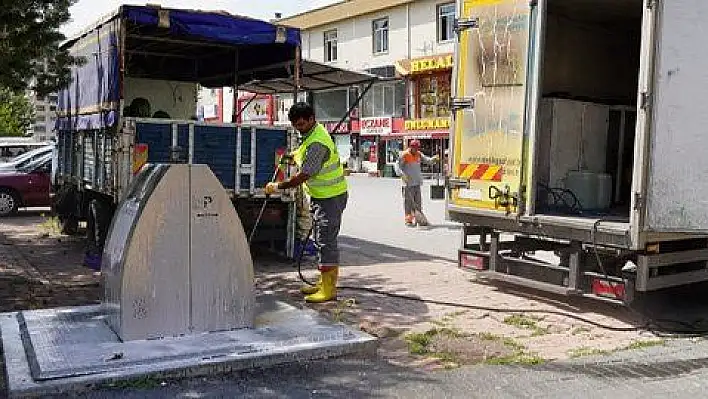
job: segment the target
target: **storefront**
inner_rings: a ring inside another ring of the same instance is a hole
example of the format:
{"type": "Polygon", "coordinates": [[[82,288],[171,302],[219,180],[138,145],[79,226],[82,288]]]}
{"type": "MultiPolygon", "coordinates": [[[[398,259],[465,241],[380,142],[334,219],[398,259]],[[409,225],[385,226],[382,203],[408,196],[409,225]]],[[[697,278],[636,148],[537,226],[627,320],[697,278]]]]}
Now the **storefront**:
{"type": "MultiPolygon", "coordinates": [[[[400,134],[407,142],[415,138],[421,142],[421,151],[430,156],[437,155],[444,158],[444,152],[449,146],[449,140],[452,69],[454,63],[451,53],[396,62],[396,69],[398,74],[407,79],[410,94],[409,117],[405,120],[403,130],[400,134]]],[[[439,165],[432,167],[424,167],[424,173],[438,173],[439,165]]]]}
{"type": "Polygon", "coordinates": [[[389,116],[381,117],[370,117],[358,119],[355,124],[359,133],[358,138],[359,157],[362,161],[361,166],[362,171],[371,173],[375,173],[382,169],[386,162],[386,147],[385,142],[382,138],[390,135],[393,131],[393,118],[389,116]]]}
{"type": "Polygon", "coordinates": [[[340,162],[347,167],[352,154],[352,145],[350,123],[349,121],[345,121],[339,124],[339,121],[323,121],[322,123],[326,130],[330,133],[337,148],[340,158],[340,162]]]}

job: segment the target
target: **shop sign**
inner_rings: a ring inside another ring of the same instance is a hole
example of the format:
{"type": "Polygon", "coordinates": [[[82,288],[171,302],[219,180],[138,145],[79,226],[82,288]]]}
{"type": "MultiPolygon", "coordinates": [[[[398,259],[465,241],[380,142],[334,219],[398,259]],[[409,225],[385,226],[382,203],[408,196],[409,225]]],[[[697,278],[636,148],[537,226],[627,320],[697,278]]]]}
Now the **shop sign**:
{"type": "Polygon", "coordinates": [[[348,121],[344,121],[335,132],[334,130],[337,126],[339,122],[324,122],[323,124],[325,128],[328,132],[332,134],[339,133],[349,133],[350,130],[348,121]]]}
{"type": "Polygon", "coordinates": [[[408,131],[431,130],[444,130],[450,128],[450,118],[432,118],[430,119],[421,119],[405,120],[405,130],[408,131]]]}
{"type": "MultiPolygon", "coordinates": [[[[270,97],[257,97],[241,112],[241,121],[246,122],[263,122],[269,120],[270,112],[270,97]]],[[[239,101],[239,107],[244,106],[240,103],[248,103],[248,99],[243,99],[239,101]]]]}
{"type": "Polygon", "coordinates": [[[452,54],[451,55],[443,56],[426,58],[411,60],[411,73],[418,73],[451,69],[454,63],[452,54]]]}
{"type": "Polygon", "coordinates": [[[390,135],[392,132],[392,117],[375,117],[371,118],[361,118],[360,127],[360,135],[390,135]]]}

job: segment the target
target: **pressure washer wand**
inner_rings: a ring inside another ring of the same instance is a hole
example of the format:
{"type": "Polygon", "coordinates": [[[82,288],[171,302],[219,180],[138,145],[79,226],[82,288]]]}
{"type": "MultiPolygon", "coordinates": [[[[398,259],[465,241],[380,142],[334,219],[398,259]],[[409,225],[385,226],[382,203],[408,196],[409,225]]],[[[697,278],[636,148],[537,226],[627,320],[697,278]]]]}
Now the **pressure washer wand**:
{"type": "MultiPolygon", "coordinates": [[[[266,195],[266,197],[261,208],[258,216],[253,227],[248,240],[249,245],[251,244],[255,234],[258,228],[265,210],[268,203],[269,195],[266,195]]],[[[274,172],[269,182],[272,183],[276,180],[278,173],[280,169],[280,161],[276,165],[274,172]]]]}
{"type": "MultiPolygon", "coordinates": [[[[307,280],[302,273],[302,260],[305,247],[313,231],[314,225],[309,228],[308,234],[304,238],[300,246],[300,252],[297,257],[297,268],[300,279],[305,283],[314,287],[315,284],[307,280]]],[[[266,195],[265,199],[249,236],[248,242],[250,246],[261,221],[263,215],[269,199],[269,195],[266,195]]],[[[271,183],[276,180],[283,158],[282,156],[281,159],[277,164],[273,174],[270,180],[271,183]]]]}

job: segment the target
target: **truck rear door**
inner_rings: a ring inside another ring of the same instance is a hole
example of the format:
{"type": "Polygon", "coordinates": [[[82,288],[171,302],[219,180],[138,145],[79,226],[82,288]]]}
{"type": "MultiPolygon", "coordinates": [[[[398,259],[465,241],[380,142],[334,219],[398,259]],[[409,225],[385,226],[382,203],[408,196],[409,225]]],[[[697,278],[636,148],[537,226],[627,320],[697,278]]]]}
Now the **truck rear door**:
{"type": "Polygon", "coordinates": [[[494,210],[501,212],[516,212],[516,207],[507,195],[513,196],[521,192],[524,171],[525,125],[527,102],[527,68],[532,9],[528,0],[459,0],[458,5],[459,29],[453,87],[454,85],[453,147],[451,177],[452,189],[449,201],[453,208],[472,211],[479,209],[494,210]]]}
{"type": "Polygon", "coordinates": [[[634,232],[644,231],[659,232],[708,232],[708,185],[705,180],[708,175],[708,112],[705,101],[708,90],[708,48],[705,44],[708,15],[708,2],[704,0],[677,0],[665,1],[645,0],[645,7],[640,81],[637,153],[634,178],[635,184],[632,220],[634,232]]]}

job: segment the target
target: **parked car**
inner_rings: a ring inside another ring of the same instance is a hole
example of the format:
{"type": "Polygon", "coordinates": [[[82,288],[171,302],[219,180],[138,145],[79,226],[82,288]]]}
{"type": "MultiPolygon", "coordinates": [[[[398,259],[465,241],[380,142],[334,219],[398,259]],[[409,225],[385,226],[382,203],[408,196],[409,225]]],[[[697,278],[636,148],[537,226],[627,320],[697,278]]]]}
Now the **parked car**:
{"type": "Polygon", "coordinates": [[[0,137],[0,162],[6,162],[27,152],[49,145],[51,142],[40,142],[36,141],[32,138],[24,137],[0,137]]]}
{"type": "Polygon", "coordinates": [[[31,150],[11,159],[7,162],[0,163],[0,172],[7,171],[13,171],[35,162],[40,159],[43,159],[47,154],[51,154],[55,147],[54,145],[47,145],[42,147],[31,150]]]}
{"type": "Polygon", "coordinates": [[[52,154],[50,153],[41,158],[20,167],[16,170],[0,171],[0,216],[6,216],[14,214],[21,207],[41,207],[50,206],[50,201],[51,183],[50,179],[52,162],[52,154]]]}

